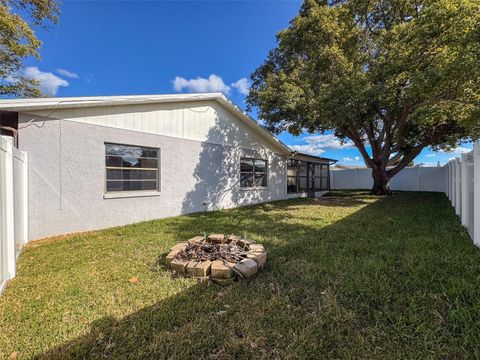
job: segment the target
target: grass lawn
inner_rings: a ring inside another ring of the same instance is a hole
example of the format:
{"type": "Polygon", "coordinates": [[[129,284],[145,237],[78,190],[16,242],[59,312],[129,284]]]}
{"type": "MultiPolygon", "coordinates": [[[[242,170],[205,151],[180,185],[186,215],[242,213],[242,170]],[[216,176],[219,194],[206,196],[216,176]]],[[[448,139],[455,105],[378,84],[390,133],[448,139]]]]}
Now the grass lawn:
{"type": "Polygon", "coordinates": [[[338,192],[321,199],[298,199],[244,208],[172,218],[32,243],[26,247],[20,258],[17,277],[11,281],[0,300],[0,358],[17,351],[17,358],[202,358],[223,359],[246,358],[290,359],[297,358],[480,358],[480,250],[475,247],[443,194],[427,193],[400,193],[388,198],[374,198],[359,192],[338,192]],[[266,268],[252,281],[238,282],[227,288],[199,283],[192,279],[174,279],[163,264],[162,257],[175,242],[203,233],[221,232],[245,235],[265,245],[269,257],[266,268]],[[128,281],[133,277],[140,279],[135,284],[128,281]]]}

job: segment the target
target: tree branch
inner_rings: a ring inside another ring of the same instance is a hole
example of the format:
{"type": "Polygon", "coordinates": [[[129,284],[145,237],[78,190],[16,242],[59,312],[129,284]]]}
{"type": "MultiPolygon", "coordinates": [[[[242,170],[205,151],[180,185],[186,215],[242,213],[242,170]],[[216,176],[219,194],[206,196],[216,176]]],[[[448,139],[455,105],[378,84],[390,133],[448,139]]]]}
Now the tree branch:
{"type": "Polygon", "coordinates": [[[397,152],[393,157],[389,158],[388,162],[387,163],[387,167],[390,164],[394,164],[399,160],[402,158],[403,154],[402,152],[397,152]]]}
{"type": "Polygon", "coordinates": [[[378,158],[380,150],[379,144],[375,138],[374,130],[373,129],[373,124],[371,120],[365,122],[365,128],[368,139],[372,149],[373,159],[378,158]]]}
{"type": "Polygon", "coordinates": [[[352,141],[360,152],[366,164],[371,168],[376,169],[378,168],[376,164],[368,154],[365,148],[363,141],[355,130],[350,130],[347,128],[342,128],[342,132],[350,139],[352,140],[352,141]]]}
{"type": "Polygon", "coordinates": [[[426,144],[422,144],[415,147],[409,152],[405,154],[404,155],[401,161],[393,168],[388,171],[387,172],[387,173],[390,179],[402,170],[409,164],[410,164],[413,159],[428,145],[426,144]]]}

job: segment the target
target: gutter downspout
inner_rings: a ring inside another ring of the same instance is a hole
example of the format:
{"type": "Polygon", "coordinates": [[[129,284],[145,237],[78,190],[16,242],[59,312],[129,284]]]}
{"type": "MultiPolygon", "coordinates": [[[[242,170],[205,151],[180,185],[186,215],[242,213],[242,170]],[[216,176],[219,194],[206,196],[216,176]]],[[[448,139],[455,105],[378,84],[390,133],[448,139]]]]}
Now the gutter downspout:
{"type": "Polygon", "coordinates": [[[14,145],[14,146],[18,148],[18,130],[12,127],[8,126],[0,126],[0,129],[3,129],[9,131],[13,133],[14,145]]]}

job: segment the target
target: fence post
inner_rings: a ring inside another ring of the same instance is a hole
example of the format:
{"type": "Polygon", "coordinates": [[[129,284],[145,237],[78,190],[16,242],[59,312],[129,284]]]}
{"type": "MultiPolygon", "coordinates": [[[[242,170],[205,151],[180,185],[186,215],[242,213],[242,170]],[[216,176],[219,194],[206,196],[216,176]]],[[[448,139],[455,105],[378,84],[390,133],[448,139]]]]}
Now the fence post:
{"type": "Polygon", "coordinates": [[[445,175],[447,179],[446,178],[445,185],[445,195],[447,195],[447,198],[451,199],[450,198],[450,166],[448,166],[448,161],[445,165],[445,175]]]}
{"type": "Polygon", "coordinates": [[[461,177],[461,162],[459,158],[455,158],[456,169],[456,173],[455,171],[456,178],[456,182],[455,201],[455,205],[456,213],[460,218],[461,216],[461,209],[462,211],[461,204],[461,184],[462,186],[461,177]]]}
{"type": "Polygon", "coordinates": [[[451,202],[452,192],[451,190],[452,186],[452,170],[451,163],[449,162],[447,163],[448,167],[448,197],[451,202]]]}
{"type": "Polygon", "coordinates": [[[4,228],[4,234],[5,238],[2,240],[5,242],[6,260],[6,267],[8,274],[8,279],[15,277],[16,271],[16,258],[15,235],[14,231],[15,227],[14,220],[14,205],[13,160],[13,139],[5,136],[2,139],[5,146],[5,170],[1,180],[4,184],[5,195],[3,199],[0,199],[3,202],[4,210],[2,225],[4,228]]]}
{"type": "Polygon", "coordinates": [[[455,210],[456,202],[456,164],[455,160],[453,160],[451,161],[452,171],[452,194],[451,201],[452,205],[454,208],[455,210]]]}
{"type": "Polygon", "coordinates": [[[28,172],[29,160],[27,152],[22,152],[24,156],[24,160],[22,170],[22,191],[23,195],[22,212],[22,219],[23,221],[22,226],[23,244],[28,243],[29,239],[29,235],[28,231],[29,225],[29,209],[28,204],[29,192],[28,194],[29,189],[28,184],[29,184],[28,177],[28,172]]]}
{"type": "Polygon", "coordinates": [[[457,168],[455,159],[452,159],[452,167],[453,171],[452,176],[452,206],[454,209],[455,211],[456,207],[456,193],[457,179],[456,175],[457,171],[457,168]]]}
{"type": "Polygon", "coordinates": [[[468,163],[467,154],[461,154],[461,170],[460,174],[461,174],[460,178],[461,184],[461,224],[468,228],[468,221],[469,217],[468,208],[468,163]]]}
{"type": "Polygon", "coordinates": [[[420,167],[416,167],[415,169],[416,183],[416,190],[414,191],[421,191],[420,174],[419,176],[420,167]]]}
{"type": "Polygon", "coordinates": [[[454,188],[455,174],[455,170],[453,161],[450,160],[449,162],[450,168],[450,200],[453,207],[454,204],[454,188]]]}
{"type": "Polygon", "coordinates": [[[449,178],[449,172],[448,163],[444,165],[445,169],[445,175],[446,179],[445,184],[445,193],[448,199],[448,194],[449,178]]]}
{"type": "Polygon", "coordinates": [[[474,173],[474,215],[473,219],[474,235],[474,243],[478,246],[480,246],[480,144],[475,142],[473,149],[474,173]]]}

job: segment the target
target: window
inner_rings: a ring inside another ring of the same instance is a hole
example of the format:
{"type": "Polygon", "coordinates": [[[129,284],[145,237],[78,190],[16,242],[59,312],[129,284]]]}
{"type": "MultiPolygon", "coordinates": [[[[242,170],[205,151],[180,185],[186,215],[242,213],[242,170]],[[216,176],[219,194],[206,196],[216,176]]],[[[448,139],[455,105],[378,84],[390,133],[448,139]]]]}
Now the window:
{"type": "Polygon", "coordinates": [[[159,173],[158,158],[159,150],[155,148],[135,146],[122,145],[106,143],[106,192],[126,191],[158,190],[158,171],[159,173]]]}
{"type": "Polygon", "coordinates": [[[240,186],[245,188],[252,187],[267,187],[267,160],[248,158],[240,158],[240,186]]]}

